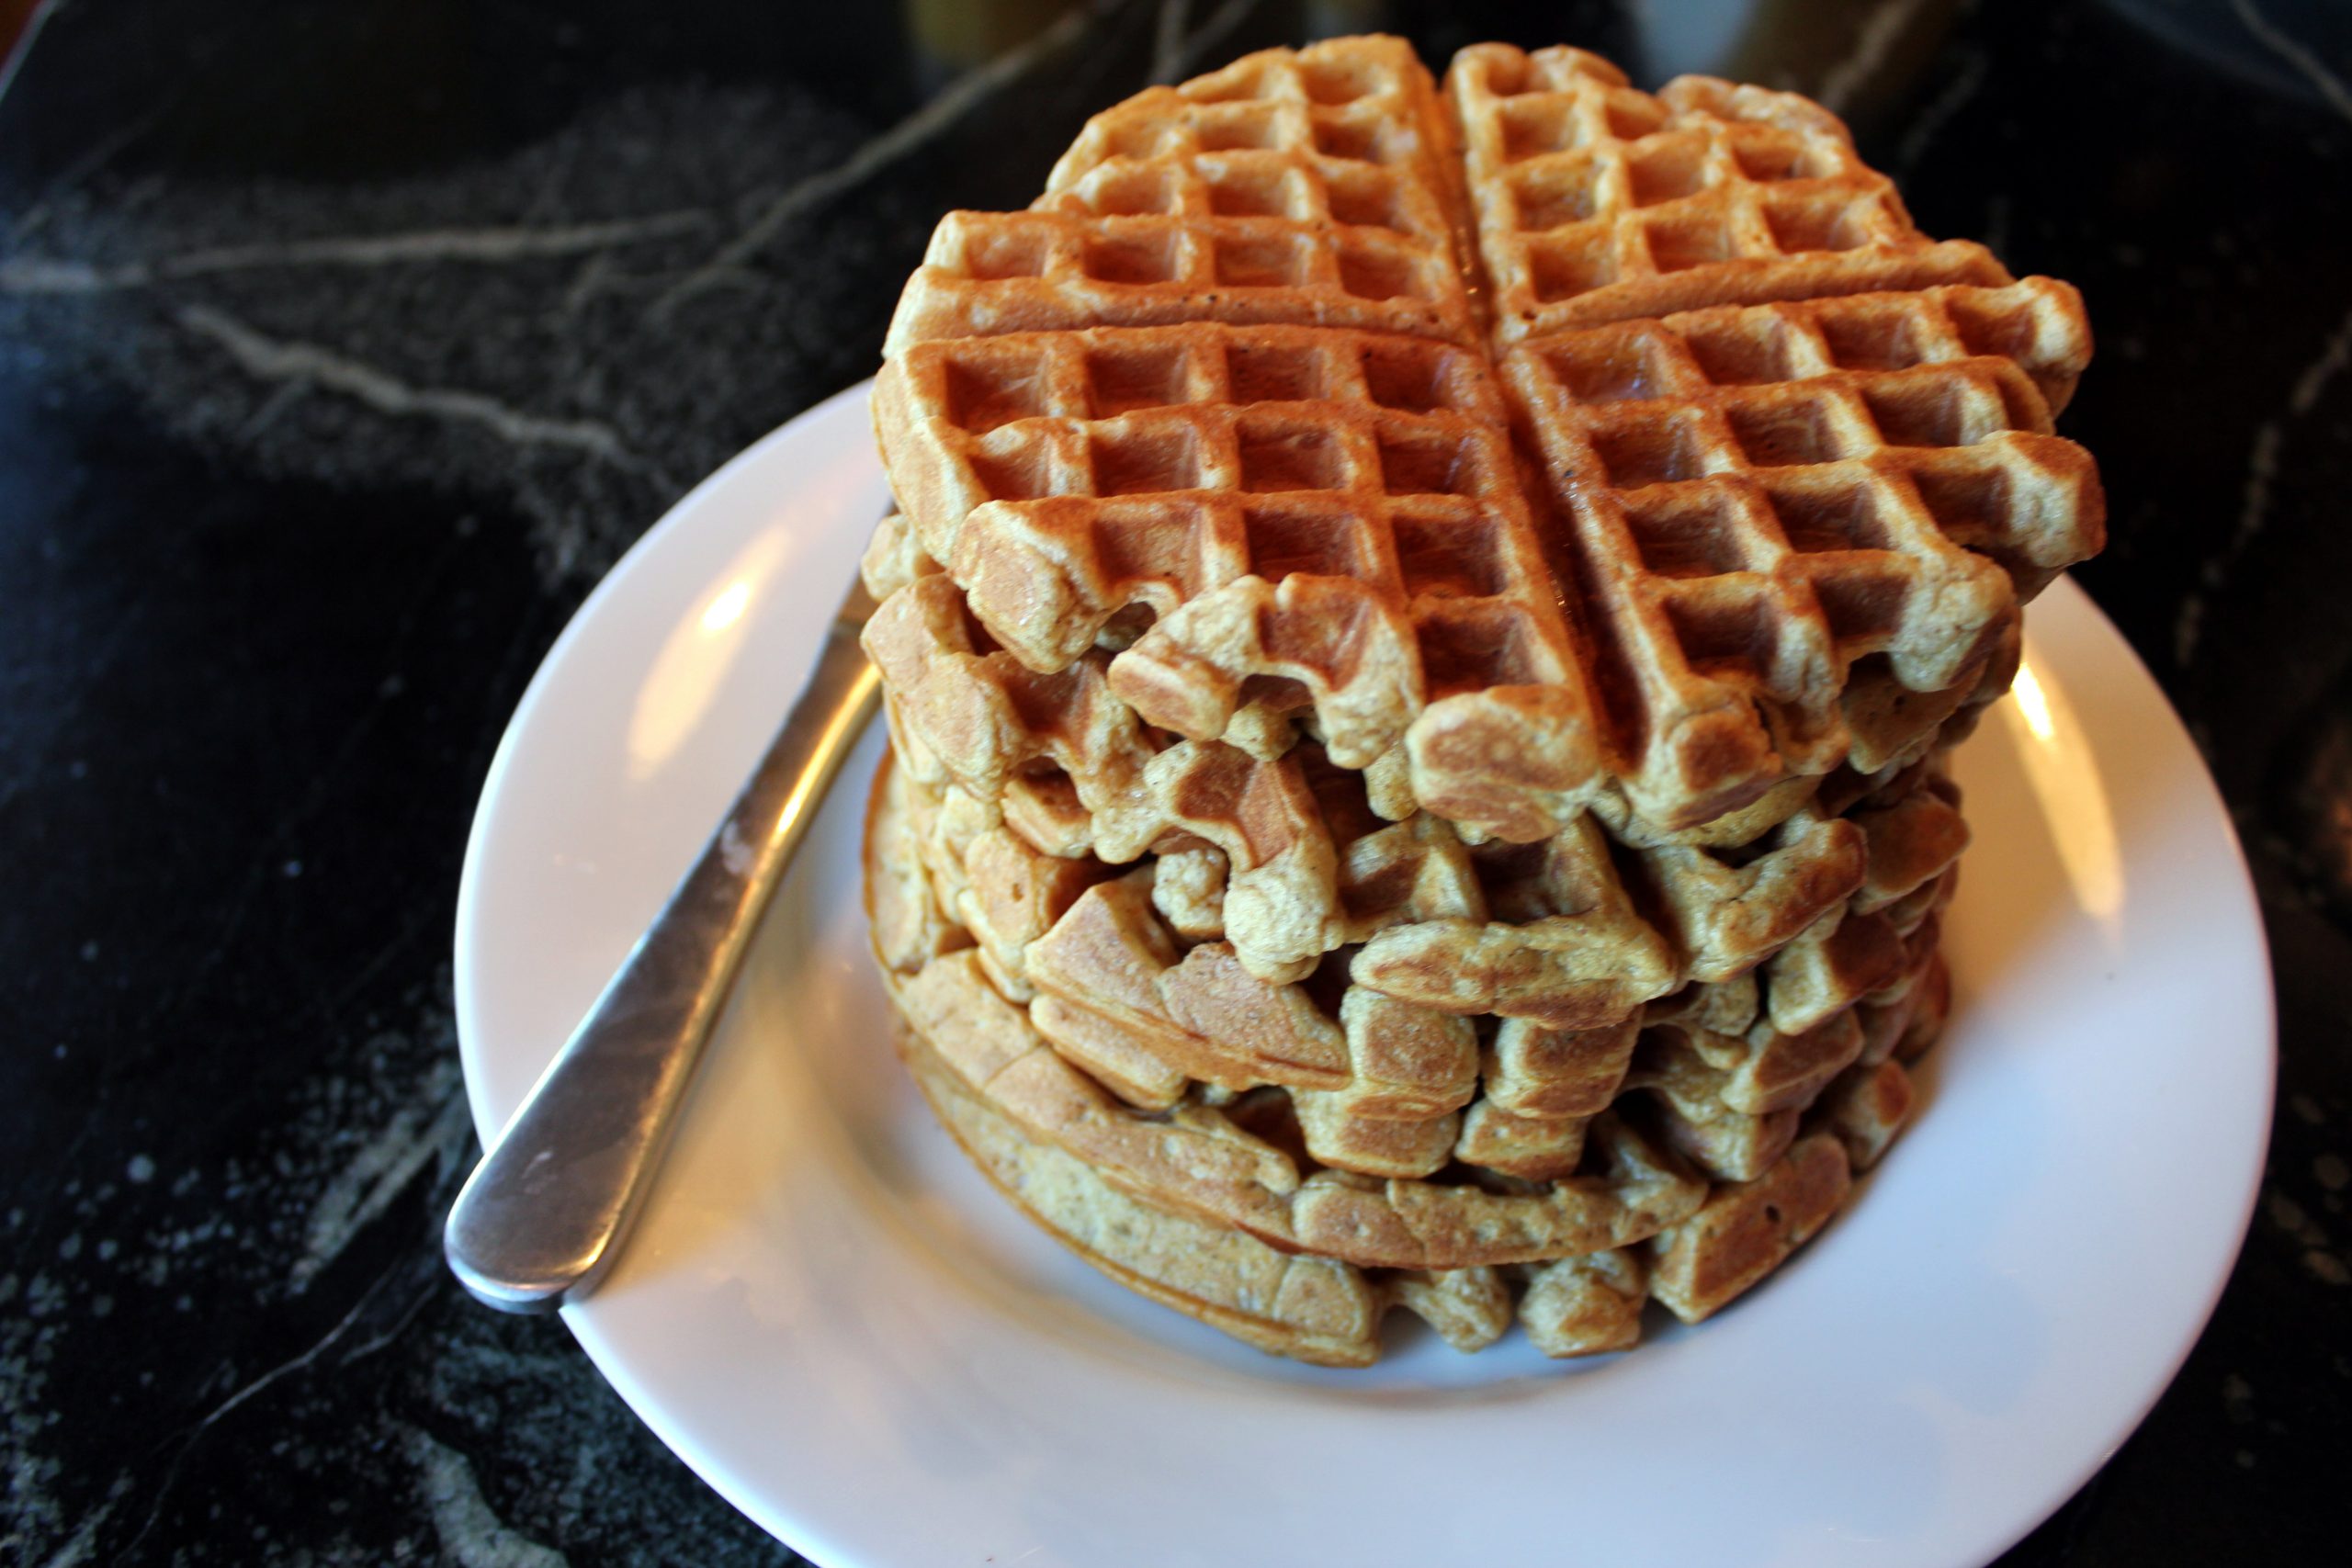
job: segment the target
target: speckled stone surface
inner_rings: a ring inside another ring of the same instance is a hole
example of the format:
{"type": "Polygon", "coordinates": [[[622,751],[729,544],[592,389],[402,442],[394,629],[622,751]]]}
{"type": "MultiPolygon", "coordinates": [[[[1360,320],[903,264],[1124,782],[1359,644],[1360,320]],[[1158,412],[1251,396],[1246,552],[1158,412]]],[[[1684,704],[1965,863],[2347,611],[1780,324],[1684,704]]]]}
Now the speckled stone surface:
{"type": "Polygon", "coordinates": [[[0,860],[12,889],[0,909],[0,1557],[27,1563],[763,1563],[794,1562],[670,1457],[555,1324],[474,1310],[439,1269],[436,1222],[475,1151],[454,1051],[447,966],[459,852],[492,749],[533,667],[599,571],[687,485],[768,428],[872,369],[889,305],[939,209],[1022,203],[1090,107],[1261,45],[1375,26],[1408,33],[1432,60],[1487,36],[1600,48],[1646,81],[1706,69],[1813,91],[1843,110],[1931,233],[1986,239],[2016,267],[2073,278],[2090,299],[2102,354],[2064,424],[2104,461],[2115,544],[2083,577],[2185,713],[2234,808],[2265,897],[2283,1010],[2280,1112],[2259,1214],[2213,1325],[2146,1424],[2086,1489],[2007,1560],[2020,1565],[2336,1561],[2352,1522],[2352,12],[2288,0],[1504,6],[1250,3],[853,6],[394,0],[74,0],[44,10],[0,97],[0,860]]]}

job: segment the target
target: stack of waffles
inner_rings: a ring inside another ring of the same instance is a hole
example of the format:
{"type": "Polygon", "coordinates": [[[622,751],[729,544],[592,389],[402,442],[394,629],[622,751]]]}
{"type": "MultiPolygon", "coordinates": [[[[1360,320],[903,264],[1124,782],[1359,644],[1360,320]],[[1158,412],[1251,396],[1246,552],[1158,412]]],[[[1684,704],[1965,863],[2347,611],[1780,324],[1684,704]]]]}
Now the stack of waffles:
{"type": "Polygon", "coordinates": [[[1391,1306],[1475,1349],[1518,1324],[1550,1355],[1629,1348],[1649,1301],[1696,1322],[1753,1285],[1825,1224],[1902,1126],[1950,997],[1938,936],[1967,836],[1945,756],[2015,673],[2022,604],[2102,542],[2101,492],[2088,455],[2050,431],[2090,351],[2074,289],[2009,274],[1980,245],[1927,240],[1832,115],[1799,96],[1687,77],[1649,96],[1589,53],[1477,45],[1456,57],[1442,91],[1401,41],[1356,38],[1261,55],[1098,115],[1027,212],[949,214],[894,318],[875,410],[899,510],[865,561],[893,745],[868,820],[868,901],[910,1066],[941,1118],[993,1180],[1048,1229],[1120,1281],[1268,1350],[1335,1365],[1369,1363],[1391,1306]]]}

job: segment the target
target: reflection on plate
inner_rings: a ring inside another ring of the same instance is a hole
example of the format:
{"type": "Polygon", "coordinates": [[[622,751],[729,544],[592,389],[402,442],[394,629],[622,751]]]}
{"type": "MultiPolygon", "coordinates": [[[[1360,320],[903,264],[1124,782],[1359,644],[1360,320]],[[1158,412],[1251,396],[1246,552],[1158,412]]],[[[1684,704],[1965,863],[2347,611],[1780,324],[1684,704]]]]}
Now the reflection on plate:
{"type": "MultiPolygon", "coordinates": [[[[2245,873],[2211,783],[2153,682],[2081,592],[2062,581],[2036,604],[2019,686],[1961,755],[1975,841],[1945,939],[1960,986],[1952,1029],[1923,1074],[1928,1103],[1859,1202],[1773,1280],[1706,1325],[1660,1329],[1638,1356],[1555,1365],[1516,1336],[1472,1358],[1394,1318],[1397,1347],[1370,1371],[1329,1371],[1267,1359],[1098,1278],[999,1201],[931,1121],[888,1046],[888,1007],[869,969],[856,877],[858,810],[881,740],[865,738],[762,933],[634,1245],[595,1297],[566,1316],[605,1375],[663,1438],[739,1507],[822,1564],[1442,1563],[1520,1551],[1676,1562],[1943,1565],[1984,1562],[2055,1506],[2111,1451],[2161,1391],[2208,1314],[2244,1231],[2267,1128],[2273,1044],[2267,957],[2245,873]]],[[[696,490],[622,563],[549,654],[493,764],[469,850],[458,934],[458,1003],[471,1103],[486,1136],[503,1122],[661,901],[777,721],[885,498],[860,387],[795,420],[696,490]]]]}

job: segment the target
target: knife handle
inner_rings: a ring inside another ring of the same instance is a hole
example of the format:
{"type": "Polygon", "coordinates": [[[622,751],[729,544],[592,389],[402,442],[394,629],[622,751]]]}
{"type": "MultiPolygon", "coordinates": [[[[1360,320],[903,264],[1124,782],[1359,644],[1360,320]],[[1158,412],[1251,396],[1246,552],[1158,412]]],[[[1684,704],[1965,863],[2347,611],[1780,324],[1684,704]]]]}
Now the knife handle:
{"type": "Polygon", "coordinates": [[[876,705],[879,680],[859,647],[855,593],[827,634],[813,672],[777,735],[694,863],[467,1182],[449,1213],[443,1239],[449,1267],[473,1296],[492,1307],[524,1313],[550,1311],[585,1293],[616,1256],[650,1182],[686,1090],[757,925],[840,766],[876,705]]]}

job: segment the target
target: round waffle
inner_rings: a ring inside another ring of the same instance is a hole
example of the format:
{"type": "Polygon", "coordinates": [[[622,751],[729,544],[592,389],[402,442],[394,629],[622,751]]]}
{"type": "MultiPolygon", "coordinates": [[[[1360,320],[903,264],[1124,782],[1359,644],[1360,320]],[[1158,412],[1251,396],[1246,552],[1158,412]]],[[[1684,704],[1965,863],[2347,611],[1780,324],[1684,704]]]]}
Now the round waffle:
{"type": "Polygon", "coordinates": [[[1695,1321],[1762,1278],[1824,1223],[1909,1114],[1907,1063],[1935,1037],[1950,1000],[1937,938],[1968,833],[1941,760],[2016,673],[2024,604],[2103,542],[2103,503],[2091,458],[2052,430],[2090,355],[2080,299],[2063,282],[2014,278],[1980,245],[1930,240],[1829,113],[1796,96],[1688,77],[1645,96],[1589,53],[1477,45],[1457,56],[1442,92],[1401,40],[1371,37],[1264,52],[1097,115],[1026,212],[949,214],[900,299],[874,404],[897,502],[865,562],[894,759],[878,788],[867,853],[876,939],[918,1081],[974,1158],[1039,1221],[1116,1279],[1271,1350],[1346,1365],[1372,1359],[1382,1313],[1399,1304],[1473,1348],[1518,1318],[1555,1355],[1629,1346],[1646,1300],[1695,1321]]]}
{"type": "Polygon", "coordinates": [[[1549,1354],[1578,1354],[1631,1345],[1647,1296],[1692,1321],[1709,1314],[1776,1266],[1844,1199],[1849,1172],[1875,1160],[1908,1112],[1907,1062],[1932,1043],[1946,996],[1933,938],[1938,877],[1912,898],[1903,967],[1804,1040],[1770,1027],[1770,980],[1693,985],[1607,1029],[1566,1033],[1430,1014],[1351,989],[1338,1024],[1305,993],[1219,1014],[1171,987],[1114,983],[1067,1002],[1059,951],[1092,942],[1097,896],[1137,884],[1096,863],[1052,890],[1011,885],[1037,919],[1069,903],[1022,951],[1026,974],[1007,975],[996,952],[1013,932],[963,925],[957,910],[1002,910],[1006,901],[940,874],[939,807],[904,770],[886,763],[868,819],[866,878],[877,953],[907,1029],[900,1047],[940,1115],[985,1170],[1039,1222],[1114,1278],[1264,1348],[1341,1365],[1376,1356],[1379,1315],[1393,1304],[1415,1310],[1464,1349],[1492,1342],[1518,1298],[1521,1318],[1549,1354]],[[1434,1124],[1445,1134],[1440,1158],[1420,1176],[1371,1174],[1434,1124]],[[1342,1101],[1336,1126],[1317,1130],[1320,1108],[1342,1101]],[[1182,1020],[1226,1027],[1188,1040],[1182,1020]],[[1453,1055],[1450,1082],[1429,1069],[1453,1055]]]}
{"type": "Polygon", "coordinates": [[[1685,78],[1652,99],[1579,51],[1464,51],[1445,100],[1396,39],[1347,39],[1262,55],[1098,116],[1030,214],[952,214],[906,291],[876,393],[877,430],[916,545],[942,568],[1004,680],[1080,671],[1149,728],[1272,759],[1309,734],[1341,765],[1377,774],[1375,800],[1393,819],[1424,808],[1483,833],[1532,841],[1596,809],[1638,836],[1688,833],[1801,797],[1804,780],[1917,758],[1952,715],[2006,685],[2019,604],[2103,540],[2103,503],[2089,457],[2049,430],[2090,352],[2078,297],[2052,279],[2014,280],[1979,247],[1929,243],[1827,113],[1794,96],[1685,78]],[[1342,265],[1349,247],[1395,250],[1394,267],[1342,265]],[[1282,265],[1218,258],[1288,247],[1282,265]],[[991,224],[1045,235],[981,243],[991,224]]]}

